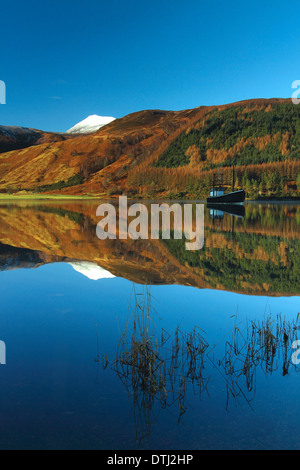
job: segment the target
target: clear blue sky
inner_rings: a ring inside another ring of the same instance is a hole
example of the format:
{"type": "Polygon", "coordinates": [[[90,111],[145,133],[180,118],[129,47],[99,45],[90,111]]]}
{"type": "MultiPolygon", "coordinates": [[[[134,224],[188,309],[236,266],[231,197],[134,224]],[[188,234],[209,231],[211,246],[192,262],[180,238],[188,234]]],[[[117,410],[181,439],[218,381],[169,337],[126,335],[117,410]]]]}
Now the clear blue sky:
{"type": "Polygon", "coordinates": [[[221,104],[250,98],[267,97],[290,97],[292,93],[291,85],[294,80],[300,80],[299,56],[300,38],[300,3],[275,0],[244,2],[240,0],[150,0],[88,0],[84,1],[72,0],[16,0],[1,2],[0,11],[1,18],[0,35],[1,42],[0,79],[7,83],[7,105],[0,105],[0,125],[19,125],[54,131],[63,131],[91,114],[121,116],[144,109],[185,109],[203,105],[221,104]]]}

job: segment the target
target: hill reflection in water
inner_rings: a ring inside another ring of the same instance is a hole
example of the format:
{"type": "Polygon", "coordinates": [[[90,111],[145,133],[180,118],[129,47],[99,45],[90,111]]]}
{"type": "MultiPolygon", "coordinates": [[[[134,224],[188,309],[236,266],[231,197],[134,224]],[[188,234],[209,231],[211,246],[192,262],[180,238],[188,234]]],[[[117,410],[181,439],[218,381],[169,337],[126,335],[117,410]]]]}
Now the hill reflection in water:
{"type": "Polygon", "coordinates": [[[292,295],[298,293],[298,282],[300,271],[300,206],[292,204],[246,204],[244,213],[230,213],[230,208],[220,209],[205,208],[205,247],[198,251],[186,251],[184,240],[99,240],[96,235],[96,226],[100,219],[96,217],[97,202],[39,202],[32,203],[23,202],[15,203],[3,203],[0,207],[0,270],[35,267],[48,263],[63,262],[69,263],[84,274],[88,271],[81,267],[87,266],[92,278],[103,275],[122,277],[143,284],[176,284],[194,286],[200,288],[210,288],[257,295],[292,295]]]}

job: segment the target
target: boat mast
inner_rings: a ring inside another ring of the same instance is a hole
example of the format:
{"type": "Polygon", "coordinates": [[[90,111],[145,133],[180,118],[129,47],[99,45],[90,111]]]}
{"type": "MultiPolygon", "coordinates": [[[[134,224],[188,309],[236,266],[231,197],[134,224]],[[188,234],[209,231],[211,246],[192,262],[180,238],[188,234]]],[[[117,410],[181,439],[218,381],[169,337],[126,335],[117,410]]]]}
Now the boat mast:
{"type": "Polygon", "coordinates": [[[233,173],[232,186],[232,190],[234,193],[235,183],[235,159],[233,159],[233,173]]]}

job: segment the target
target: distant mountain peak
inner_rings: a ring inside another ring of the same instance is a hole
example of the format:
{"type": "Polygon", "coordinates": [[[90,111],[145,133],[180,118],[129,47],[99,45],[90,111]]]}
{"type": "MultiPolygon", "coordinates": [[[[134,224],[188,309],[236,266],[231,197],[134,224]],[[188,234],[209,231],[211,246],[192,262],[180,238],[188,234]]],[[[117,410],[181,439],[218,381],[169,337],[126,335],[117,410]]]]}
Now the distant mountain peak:
{"type": "Polygon", "coordinates": [[[68,130],[67,133],[72,134],[88,134],[93,133],[100,129],[102,127],[110,123],[116,119],[114,117],[106,116],[91,115],[68,130]]]}
{"type": "Polygon", "coordinates": [[[69,262],[68,264],[72,266],[74,270],[82,274],[88,278],[92,280],[96,280],[110,278],[114,278],[115,276],[108,271],[102,268],[95,263],[90,262],[86,261],[77,261],[75,262],[69,262]]]}

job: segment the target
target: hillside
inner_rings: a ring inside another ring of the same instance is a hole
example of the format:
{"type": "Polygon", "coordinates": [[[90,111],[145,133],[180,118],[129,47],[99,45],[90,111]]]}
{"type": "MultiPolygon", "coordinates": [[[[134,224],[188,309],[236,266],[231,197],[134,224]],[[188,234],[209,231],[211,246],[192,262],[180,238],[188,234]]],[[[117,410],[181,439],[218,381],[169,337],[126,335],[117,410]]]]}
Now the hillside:
{"type": "Polygon", "coordinates": [[[16,150],[25,148],[44,143],[48,143],[60,141],[63,141],[71,137],[71,136],[64,134],[45,132],[38,130],[27,128],[22,127],[6,126],[0,126],[0,153],[8,152],[12,150],[16,150]]]}
{"type": "Polygon", "coordinates": [[[52,143],[47,143],[24,149],[0,154],[0,191],[14,193],[24,190],[28,192],[61,192],[75,194],[96,194],[108,192],[114,185],[114,181],[118,182],[119,188],[123,185],[127,175],[128,169],[138,162],[150,157],[155,149],[181,126],[189,124],[192,116],[196,110],[178,112],[150,111],[138,112],[112,122],[93,134],[85,136],[79,136],[69,140],[52,143]]]}
{"type": "Polygon", "coordinates": [[[134,113],[112,122],[91,135],[79,136],[74,139],[42,143],[36,142],[35,146],[0,154],[0,192],[5,193],[53,193],[83,195],[104,195],[125,194],[135,197],[200,198],[206,196],[212,183],[213,175],[230,188],[232,183],[232,164],[235,159],[237,180],[236,187],[246,189],[248,197],[299,197],[300,184],[300,106],[292,105],[291,100],[277,99],[266,100],[260,99],[219,106],[197,108],[179,112],[154,110],[134,113]]]}

